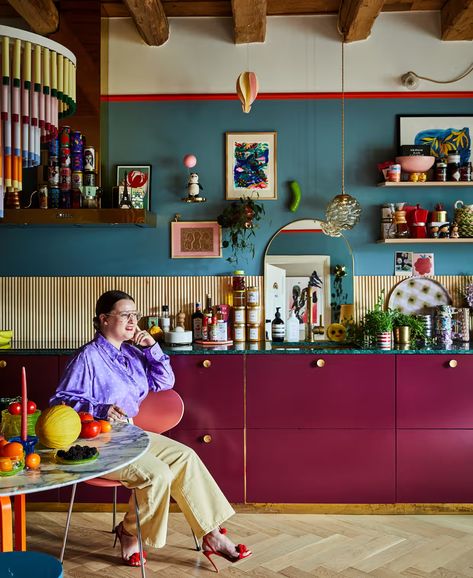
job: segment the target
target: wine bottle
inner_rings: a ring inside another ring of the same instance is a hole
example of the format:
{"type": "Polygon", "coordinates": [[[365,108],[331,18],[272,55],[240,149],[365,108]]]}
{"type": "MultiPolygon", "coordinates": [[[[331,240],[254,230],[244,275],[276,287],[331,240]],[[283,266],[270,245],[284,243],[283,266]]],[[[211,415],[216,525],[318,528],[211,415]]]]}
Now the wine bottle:
{"type": "Polygon", "coordinates": [[[203,312],[202,314],[200,303],[196,303],[196,309],[192,316],[192,323],[193,341],[200,340],[203,338],[202,332],[203,318],[203,312]]]}
{"type": "Polygon", "coordinates": [[[119,204],[119,208],[126,209],[130,209],[132,208],[132,204],[131,199],[128,192],[127,176],[128,174],[126,171],[124,174],[124,187],[123,194],[120,200],[119,204]]]}

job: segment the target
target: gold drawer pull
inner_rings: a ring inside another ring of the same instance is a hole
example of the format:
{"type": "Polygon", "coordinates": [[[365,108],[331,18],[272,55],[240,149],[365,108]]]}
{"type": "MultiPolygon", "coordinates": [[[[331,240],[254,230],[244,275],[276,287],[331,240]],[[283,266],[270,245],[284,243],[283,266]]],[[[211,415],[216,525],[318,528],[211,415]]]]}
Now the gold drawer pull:
{"type": "Polygon", "coordinates": [[[450,368],[456,368],[458,364],[458,361],[454,359],[453,359],[449,361],[448,364],[450,368]]]}
{"type": "Polygon", "coordinates": [[[0,360],[0,368],[2,368],[6,367],[7,363],[5,360],[0,360]]]}
{"type": "Polygon", "coordinates": [[[212,436],[209,434],[205,434],[201,439],[203,443],[208,444],[210,444],[212,441],[212,436]]]}
{"type": "Polygon", "coordinates": [[[207,359],[203,361],[202,364],[204,368],[210,368],[211,366],[211,361],[207,359]]]}
{"type": "Polygon", "coordinates": [[[317,367],[321,368],[325,366],[325,360],[323,359],[318,359],[316,363],[317,367]]]}

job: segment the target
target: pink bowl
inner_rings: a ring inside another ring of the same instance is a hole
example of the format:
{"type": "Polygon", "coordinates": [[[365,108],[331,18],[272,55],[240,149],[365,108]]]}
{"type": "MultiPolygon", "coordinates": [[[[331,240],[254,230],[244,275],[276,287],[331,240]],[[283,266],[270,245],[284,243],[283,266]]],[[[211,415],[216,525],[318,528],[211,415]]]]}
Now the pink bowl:
{"type": "Polygon", "coordinates": [[[425,172],[429,170],[433,165],[435,160],[435,156],[396,156],[396,162],[400,164],[403,172],[411,173],[420,172],[425,172]]]}

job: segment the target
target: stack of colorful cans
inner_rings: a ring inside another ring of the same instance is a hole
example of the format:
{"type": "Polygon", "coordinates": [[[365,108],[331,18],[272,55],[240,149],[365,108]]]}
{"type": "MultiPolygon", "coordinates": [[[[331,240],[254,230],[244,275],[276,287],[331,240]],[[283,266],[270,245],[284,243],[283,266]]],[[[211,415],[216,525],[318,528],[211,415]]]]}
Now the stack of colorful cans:
{"type": "Polygon", "coordinates": [[[48,186],[49,192],[48,197],[49,203],[49,208],[58,208],[59,206],[60,191],[59,186],[59,138],[57,137],[49,142],[48,174],[48,186]]]}
{"type": "Polygon", "coordinates": [[[71,208],[71,195],[72,181],[71,177],[72,173],[71,166],[71,127],[67,126],[63,126],[60,130],[59,137],[59,145],[60,143],[59,156],[60,165],[59,172],[59,181],[60,197],[59,206],[62,208],[71,208]]]}
{"type": "Polygon", "coordinates": [[[84,140],[81,132],[77,130],[73,130],[71,133],[71,137],[70,141],[71,145],[71,167],[72,171],[71,176],[72,202],[72,208],[82,208],[83,171],[84,167],[83,157],[84,147],[84,140]]]}
{"type": "Polygon", "coordinates": [[[417,315],[417,319],[424,325],[425,329],[425,334],[426,340],[428,340],[432,338],[432,316],[430,315],[417,315]]]}

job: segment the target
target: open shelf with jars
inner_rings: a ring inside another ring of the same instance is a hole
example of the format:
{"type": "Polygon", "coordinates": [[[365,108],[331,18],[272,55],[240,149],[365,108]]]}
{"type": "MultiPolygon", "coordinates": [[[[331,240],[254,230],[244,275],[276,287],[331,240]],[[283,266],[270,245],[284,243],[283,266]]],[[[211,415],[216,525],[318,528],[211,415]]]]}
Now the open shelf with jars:
{"type": "Polygon", "coordinates": [[[473,243],[473,238],[408,238],[390,238],[386,239],[382,239],[377,241],[377,243],[394,244],[432,244],[445,243],[449,244],[464,243],[473,243]]]}
{"type": "Polygon", "coordinates": [[[4,218],[0,220],[0,224],[5,225],[14,225],[18,226],[39,225],[48,226],[52,225],[71,226],[121,226],[156,227],[156,214],[143,209],[8,209],[4,211],[4,218]]]}
{"type": "Polygon", "coordinates": [[[419,182],[403,181],[397,182],[386,181],[378,183],[377,187],[414,187],[418,188],[427,187],[473,187],[473,181],[449,181],[445,182],[439,181],[431,181],[419,182]]]}

